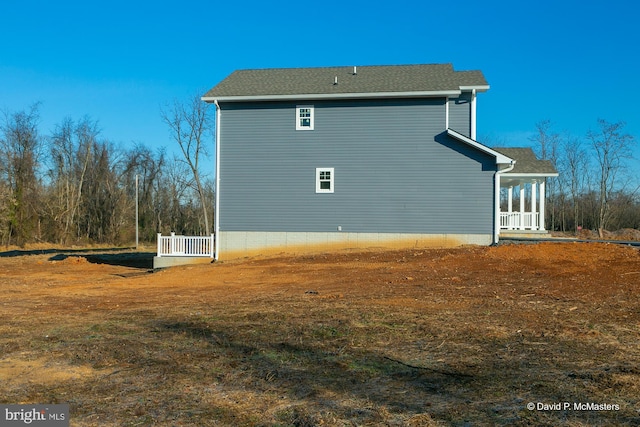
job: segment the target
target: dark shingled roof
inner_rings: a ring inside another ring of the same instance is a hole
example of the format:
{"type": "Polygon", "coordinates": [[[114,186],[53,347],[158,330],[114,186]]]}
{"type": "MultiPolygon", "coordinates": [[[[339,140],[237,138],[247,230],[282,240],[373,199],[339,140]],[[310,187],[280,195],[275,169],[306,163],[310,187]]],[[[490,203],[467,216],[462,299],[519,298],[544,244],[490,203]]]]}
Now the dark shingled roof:
{"type": "Polygon", "coordinates": [[[248,97],[259,97],[298,95],[306,95],[357,94],[458,91],[463,87],[471,87],[480,90],[488,90],[488,85],[481,71],[454,71],[452,64],[427,64],[423,65],[377,66],[358,66],[354,75],[354,66],[307,68],[292,68],[236,70],[204,95],[205,98],[248,97]]]}
{"type": "Polygon", "coordinates": [[[517,161],[516,162],[514,169],[506,174],[543,174],[555,175],[557,172],[550,160],[539,160],[536,156],[531,148],[525,147],[523,148],[494,148],[494,150],[499,152],[517,161]]]}

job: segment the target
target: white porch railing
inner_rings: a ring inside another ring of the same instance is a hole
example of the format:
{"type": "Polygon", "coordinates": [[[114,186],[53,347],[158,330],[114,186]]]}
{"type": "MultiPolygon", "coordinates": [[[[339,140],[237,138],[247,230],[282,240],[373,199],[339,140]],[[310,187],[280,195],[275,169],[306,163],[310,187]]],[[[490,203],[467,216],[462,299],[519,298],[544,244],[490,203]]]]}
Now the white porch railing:
{"type": "Polygon", "coordinates": [[[190,236],[176,235],[172,232],[170,236],[163,236],[158,232],[157,253],[157,257],[168,256],[195,257],[214,257],[214,234],[207,236],[190,236]]]}
{"type": "Polygon", "coordinates": [[[508,230],[539,230],[539,213],[523,212],[500,212],[500,228],[508,230]]]}

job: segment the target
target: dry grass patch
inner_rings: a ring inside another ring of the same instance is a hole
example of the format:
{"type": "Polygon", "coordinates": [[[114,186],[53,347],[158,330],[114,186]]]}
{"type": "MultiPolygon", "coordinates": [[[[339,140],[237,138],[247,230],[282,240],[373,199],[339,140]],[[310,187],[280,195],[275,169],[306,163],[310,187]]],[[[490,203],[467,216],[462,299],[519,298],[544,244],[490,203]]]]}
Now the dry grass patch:
{"type": "Polygon", "coordinates": [[[408,251],[376,251],[262,259],[172,269],[152,274],[130,275],[140,270],[92,262],[52,262],[49,255],[0,259],[0,376],[10,379],[0,383],[0,402],[70,403],[72,426],[166,425],[171,426],[285,426],[598,425],[636,425],[640,423],[640,304],[638,282],[629,272],[640,270],[638,250],[610,245],[540,245],[408,251]],[[528,411],[528,403],[589,402],[619,405],[618,411],[528,411]]]}

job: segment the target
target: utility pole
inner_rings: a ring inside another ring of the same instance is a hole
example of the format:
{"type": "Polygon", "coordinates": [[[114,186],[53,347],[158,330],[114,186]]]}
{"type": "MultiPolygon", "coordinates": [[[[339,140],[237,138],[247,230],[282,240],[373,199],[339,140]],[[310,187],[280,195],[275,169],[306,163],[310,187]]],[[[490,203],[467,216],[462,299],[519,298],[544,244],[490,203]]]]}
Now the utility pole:
{"type": "Polygon", "coordinates": [[[135,181],[135,187],[136,201],[135,205],[136,225],[136,251],[138,250],[139,246],[139,233],[138,206],[138,174],[136,174],[135,181]]]}

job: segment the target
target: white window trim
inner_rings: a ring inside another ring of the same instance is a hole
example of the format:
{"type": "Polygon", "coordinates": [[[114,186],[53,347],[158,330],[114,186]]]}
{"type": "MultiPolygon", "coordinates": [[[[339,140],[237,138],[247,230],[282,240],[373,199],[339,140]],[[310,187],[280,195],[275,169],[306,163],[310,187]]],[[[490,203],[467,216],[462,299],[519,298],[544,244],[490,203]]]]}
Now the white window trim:
{"type": "Polygon", "coordinates": [[[316,168],[316,193],[334,193],[335,187],[335,175],[334,168],[322,167],[324,168],[316,168]],[[321,172],[330,172],[330,189],[321,189],[321,182],[320,178],[321,172]]]}
{"type": "Polygon", "coordinates": [[[314,106],[312,105],[297,105],[295,110],[296,116],[296,130],[314,130],[314,106]],[[310,126],[302,126],[300,122],[300,110],[303,109],[309,109],[310,111],[310,126]]]}

